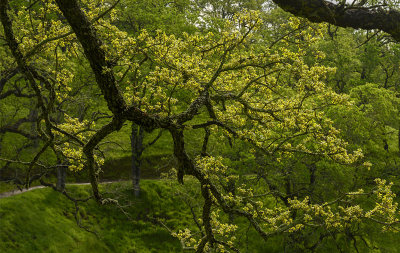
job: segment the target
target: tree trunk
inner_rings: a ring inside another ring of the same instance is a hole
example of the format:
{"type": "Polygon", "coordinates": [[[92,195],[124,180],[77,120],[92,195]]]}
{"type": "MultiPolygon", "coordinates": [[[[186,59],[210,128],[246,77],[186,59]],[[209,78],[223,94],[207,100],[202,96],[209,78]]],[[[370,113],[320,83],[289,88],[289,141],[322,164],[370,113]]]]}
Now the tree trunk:
{"type": "Polygon", "coordinates": [[[62,166],[61,166],[57,168],[57,180],[56,185],[57,189],[61,191],[65,189],[66,175],[66,167],[62,166]]]}
{"type": "Polygon", "coordinates": [[[141,161],[141,157],[143,150],[143,128],[133,123],[132,122],[131,131],[132,129],[131,135],[131,139],[132,161],[132,177],[133,189],[135,196],[139,196],[140,194],[140,173],[141,161]]]}

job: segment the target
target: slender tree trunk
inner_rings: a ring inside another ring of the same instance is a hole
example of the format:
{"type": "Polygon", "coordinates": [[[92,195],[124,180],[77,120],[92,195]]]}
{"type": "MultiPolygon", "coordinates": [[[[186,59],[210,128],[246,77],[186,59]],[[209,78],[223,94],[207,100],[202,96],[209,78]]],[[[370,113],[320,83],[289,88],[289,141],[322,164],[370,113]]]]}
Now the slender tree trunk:
{"type": "Polygon", "coordinates": [[[61,166],[57,168],[57,180],[56,185],[57,189],[62,191],[63,190],[65,189],[66,175],[66,167],[62,166],[61,166]]]}
{"type": "Polygon", "coordinates": [[[132,129],[131,135],[131,139],[132,161],[132,177],[133,189],[135,196],[139,196],[140,194],[140,173],[141,161],[141,157],[143,150],[143,128],[133,123],[132,122],[131,131],[132,129]]]}

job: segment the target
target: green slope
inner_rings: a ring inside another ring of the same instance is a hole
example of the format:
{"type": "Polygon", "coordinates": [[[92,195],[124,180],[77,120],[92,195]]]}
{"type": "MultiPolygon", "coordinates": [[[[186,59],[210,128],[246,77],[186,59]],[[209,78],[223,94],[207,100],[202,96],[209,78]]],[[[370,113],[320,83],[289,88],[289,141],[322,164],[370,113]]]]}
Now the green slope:
{"type": "MultiPolygon", "coordinates": [[[[61,194],[47,188],[33,190],[16,196],[0,199],[0,253],[14,252],[18,253],[29,252],[136,252],[182,252],[180,243],[176,238],[172,237],[164,225],[174,231],[188,227],[193,228],[193,218],[189,209],[183,200],[181,196],[190,195],[194,196],[194,201],[200,200],[195,193],[198,186],[192,180],[186,180],[184,188],[176,186],[175,181],[157,180],[142,180],[142,194],[140,198],[133,197],[130,188],[130,182],[123,182],[100,185],[101,190],[105,197],[111,197],[118,200],[129,214],[130,220],[114,205],[101,206],[90,200],[86,203],[82,203],[79,208],[79,217],[83,225],[97,234],[88,232],[78,226],[74,218],[75,208],[74,204],[61,194]]],[[[296,250],[287,245],[283,236],[273,237],[266,242],[261,239],[254,229],[249,229],[248,224],[242,218],[238,218],[234,220],[239,226],[236,236],[242,252],[283,252],[285,248],[291,252],[306,252],[296,250]]],[[[399,239],[400,233],[381,233],[380,229],[371,227],[364,230],[364,242],[360,239],[358,243],[359,252],[394,252],[400,252],[399,239]]],[[[339,252],[336,245],[340,245],[346,252],[356,252],[351,243],[341,236],[337,236],[335,241],[329,238],[321,243],[316,252],[339,252]]],[[[68,190],[76,198],[87,198],[90,194],[90,186],[85,185],[68,186],[68,190]]],[[[202,207],[200,202],[197,207],[202,207]]]]}
{"type": "MultiPolygon", "coordinates": [[[[116,183],[102,186],[102,190],[126,203],[131,203],[127,210],[131,215],[131,220],[127,219],[114,205],[106,206],[99,206],[92,200],[80,206],[79,216],[82,220],[82,224],[96,232],[97,236],[78,227],[74,217],[75,208],[73,202],[68,201],[66,197],[50,189],[38,189],[8,198],[0,199],[0,252],[180,252],[180,242],[169,234],[168,230],[157,224],[153,218],[162,218],[167,226],[175,226],[184,225],[190,214],[184,211],[184,205],[179,205],[180,200],[173,197],[170,188],[161,181],[143,181],[143,194],[139,199],[135,199],[129,192],[129,183],[116,183]],[[119,192],[118,196],[114,195],[119,192]]],[[[89,186],[70,186],[69,189],[74,196],[85,197],[89,196],[89,186]]]]}

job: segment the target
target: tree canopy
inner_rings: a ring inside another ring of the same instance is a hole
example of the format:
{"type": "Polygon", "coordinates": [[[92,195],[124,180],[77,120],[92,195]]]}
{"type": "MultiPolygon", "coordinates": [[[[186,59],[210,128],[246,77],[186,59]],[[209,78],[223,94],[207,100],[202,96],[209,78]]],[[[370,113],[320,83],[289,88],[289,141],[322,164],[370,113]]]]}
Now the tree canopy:
{"type": "MultiPolygon", "coordinates": [[[[198,252],[231,251],[238,252],[241,245],[237,239],[238,223],[245,221],[264,241],[283,235],[288,245],[296,244],[296,249],[312,250],[329,237],[336,241],[336,235],[350,235],[357,250],[356,238],[359,229],[378,228],[388,232],[398,231],[400,213],[393,188],[398,189],[398,154],[400,145],[394,137],[399,135],[399,45],[378,35],[338,29],[331,26],[381,30],[400,40],[400,17],[397,1],[359,1],[334,3],[326,1],[272,1],[285,10],[309,20],[284,15],[277,9],[264,8],[264,3],[240,1],[234,3],[198,1],[155,2],[150,8],[151,18],[146,12],[130,14],[136,5],[147,6],[148,2],[67,0],[24,2],[0,0],[0,11],[2,48],[0,100],[7,108],[0,134],[17,133],[35,147],[25,160],[2,155],[0,159],[7,164],[16,164],[25,168],[23,184],[27,187],[35,180],[49,186],[45,176],[55,169],[66,168],[75,173],[85,171],[93,191],[93,198],[100,204],[119,203],[115,200],[104,196],[98,186],[100,171],[108,154],[103,147],[109,145],[108,139],[129,121],[148,133],[157,129],[169,132],[170,142],[163,148],[170,149],[176,160],[176,170],[170,170],[172,177],[186,188],[185,182],[192,181],[201,197],[199,213],[193,212],[196,228],[173,232],[186,248],[198,252]],[[36,131],[29,132],[26,123],[30,123],[36,131]],[[192,151],[188,148],[192,139],[196,141],[192,151]],[[8,100],[11,95],[18,99],[18,103],[8,100]],[[178,23],[167,23],[175,17],[178,23]]],[[[80,202],[61,187],[55,187],[75,203],[80,202]]]]}

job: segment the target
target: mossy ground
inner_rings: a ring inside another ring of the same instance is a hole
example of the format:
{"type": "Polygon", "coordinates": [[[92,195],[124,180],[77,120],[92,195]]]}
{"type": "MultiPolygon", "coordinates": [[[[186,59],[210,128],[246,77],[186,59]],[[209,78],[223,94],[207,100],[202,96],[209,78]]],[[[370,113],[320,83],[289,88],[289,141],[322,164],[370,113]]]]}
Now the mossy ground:
{"type": "MultiPolygon", "coordinates": [[[[131,188],[130,182],[120,182],[100,185],[101,191],[105,197],[117,199],[129,216],[129,218],[114,204],[100,206],[93,200],[80,204],[78,216],[81,220],[81,224],[97,234],[91,233],[78,226],[74,217],[75,205],[63,195],[48,188],[37,189],[10,197],[0,199],[0,252],[10,253],[39,252],[52,252],[56,253],[69,252],[158,252],[183,252],[181,245],[177,238],[173,237],[167,227],[175,231],[186,228],[193,229],[193,217],[182,196],[178,193],[175,181],[163,180],[143,180],[141,184],[142,188],[142,193],[140,197],[134,197],[131,188]]],[[[235,221],[239,226],[236,237],[242,252],[282,252],[289,249],[283,236],[273,237],[265,242],[257,234],[244,220],[237,217],[235,221]]],[[[364,238],[371,247],[367,247],[360,239],[359,248],[360,252],[400,252],[399,233],[381,233],[378,229],[367,230],[364,238]]],[[[336,243],[332,240],[324,241],[316,252],[338,252],[337,243],[350,252],[356,252],[349,241],[347,249],[343,243],[347,240],[338,237],[336,243]]],[[[87,198],[90,194],[90,185],[68,185],[67,190],[76,198],[87,198]]],[[[194,180],[187,180],[183,189],[187,189],[184,193],[196,196],[196,190],[198,186],[194,180]]],[[[201,199],[199,195],[197,207],[201,207],[201,199]]],[[[292,248],[292,252],[303,252],[292,248]]]]}
{"type": "MultiPolygon", "coordinates": [[[[11,197],[0,199],[0,252],[180,252],[180,244],[178,240],[170,235],[168,231],[156,222],[157,219],[163,219],[166,225],[179,225],[186,226],[185,221],[189,221],[189,214],[185,209],[183,205],[179,205],[179,199],[173,197],[169,188],[163,183],[151,181],[143,181],[142,185],[143,191],[139,198],[134,198],[129,189],[127,182],[102,185],[103,191],[107,195],[116,197],[125,203],[131,203],[126,209],[130,215],[130,220],[114,205],[99,206],[92,200],[80,205],[79,216],[82,220],[82,224],[98,234],[90,233],[78,226],[74,217],[75,208],[73,202],[68,201],[66,197],[50,189],[38,189],[11,197]],[[119,196],[114,195],[119,191],[119,196]]],[[[69,186],[69,191],[76,197],[84,198],[89,196],[89,186],[69,186]]]]}

